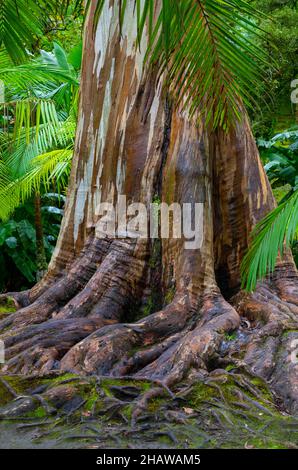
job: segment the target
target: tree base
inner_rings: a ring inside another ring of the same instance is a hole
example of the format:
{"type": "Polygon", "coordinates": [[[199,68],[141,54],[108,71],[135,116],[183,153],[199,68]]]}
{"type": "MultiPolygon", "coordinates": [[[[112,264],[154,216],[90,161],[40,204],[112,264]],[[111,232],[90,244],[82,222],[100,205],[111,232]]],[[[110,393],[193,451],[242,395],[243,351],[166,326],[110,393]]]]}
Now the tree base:
{"type": "Polygon", "coordinates": [[[76,286],[83,284],[78,267],[82,266],[82,260],[77,261],[73,269],[55,284],[39,296],[35,302],[17,312],[8,314],[0,322],[0,339],[4,341],[6,362],[2,367],[2,373],[43,375],[56,371],[111,377],[131,377],[150,381],[156,386],[142,397],[134,415],[135,420],[152,399],[167,392],[171,396],[181,382],[197,371],[205,371],[206,377],[219,368],[243,367],[251,374],[264,379],[289,413],[298,414],[298,366],[293,360],[293,349],[298,336],[298,304],[294,279],[287,279],[262,283],[254,294],[250,295],[240,292],[228,303],[218,292],[204,293],[193,301],[193,296],[176,293],[170,303],[161,310],[145,317],[135,323],[120,323],[125,311],[127,316],[128,300],[132,297],[131,280],[141,276],[144,268],[139,259],[133,259],[134,248],[131,242],[117,242],[97,269],[90,269],[90,278],[69,302],[69,292],[65,290],[64,307],[61,285],[65,287],[77,272],[76,286]],[[110,276],[113,268],[117,276],[110,276]]]}

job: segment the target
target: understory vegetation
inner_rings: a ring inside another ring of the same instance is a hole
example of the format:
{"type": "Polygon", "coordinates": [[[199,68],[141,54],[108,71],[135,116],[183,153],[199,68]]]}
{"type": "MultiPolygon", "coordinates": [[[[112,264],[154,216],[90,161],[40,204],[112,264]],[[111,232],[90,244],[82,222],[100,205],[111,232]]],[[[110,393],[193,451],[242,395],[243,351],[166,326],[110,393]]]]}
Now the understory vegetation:
{"type": "Polygon", "coordinates": [[[3,91],[0,119],[0,252],[1,266],[0,291],[23,290],[30,287],[41,278],[51,258],[60,228],[72,157],[76,125],[82,49],[81,33],[83,21],[83,8],[80,2],[63,2],[50,12],[49,17],[45,20],[44,29],[35,42],[32,50],[20,53],[20,57],[14,57],[3,43],[0,52],[0,81],[3,91]]]}

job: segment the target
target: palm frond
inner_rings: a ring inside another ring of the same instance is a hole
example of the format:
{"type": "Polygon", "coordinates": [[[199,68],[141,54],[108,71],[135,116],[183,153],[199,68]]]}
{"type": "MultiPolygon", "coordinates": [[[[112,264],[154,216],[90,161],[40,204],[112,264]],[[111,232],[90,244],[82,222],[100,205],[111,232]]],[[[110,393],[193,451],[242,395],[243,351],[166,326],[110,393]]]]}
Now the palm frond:
{"type": "Polygon", "coordinates": [[[66,186],[70,169],[70,163],[73,152],[74,139],[76,123],[70,116],[66,121],[60,122],[56,125],[49,123],[39,125],[38,132],[36,126],[29,129],[29,142],[27,131],[23,127],[17,141],[16,139],[12,142],[4,136],[0,140],[0,153],[1,157],[0,164],[0,218],[4,220],[11,215],[13,211],[36,191],[40,192],[41,187],[49,190],[51,182],[55,181],[56,190],[59,194],[66,186]]]}
{"type": "Polygon", "coordinates": [[[46,124],[41,124],[38,129],[35,126],[29,129],[30,136],[29,141],[26,129],[22,129],[18,139],[13,141],[4,139],[2,143],[0,139],[0,152],[4,163],[9,170],[12,178],[18,178],[26,172],[32,161],[37,156],[48,152],[54,149],[60,149],[73,147],[74,138],[76,126],[76,122],[70,118],[64,122],[54,125],[50,122],[46,124]]]}
{"type": "Polygon", "coordinates": [[[289,247],[296,237],[298,222],[298,191],[295,191],[293,195],[266,216],[255,228],[252,234],[252,241],[248,251],[243,260],[241,267],[242,281],[242,286],[247,290],[252,292],[255,288],[258,280],[263,278],[269,273],[274,271],[279,254],[282,256],[286,247],[289,247]]]}
{"type": "MultiPolygon", "coordinates": [[[[0,219],[5,220],[12,214],[16,207],[24,202],[43,186],[49,190],[51,181],[55,181],[58,192],[65,188],[67,183],[73,151],[72,147],[56,150],[37,156],[31,160],[29,167],[26,172],[18,179],[14,178],[4,186],[0,184],[0,219]]],[[[0,181],[2,181],[2,169],[0,164],[0,181]]]]}
{"type": "Polygon", "coordinates": [[[11,101],[3,103],[3,107],[10,111],[8,124],[0,134],[0,217],[5,219],[22,203],[36,191],[49,190],[51,183],[55,182],[55,188],[58,193],[64,189],[67,184],[71,157],[73,150],[76,125],[78,98],[78,75],[74,68],[67,61],[67,56],[64,50],[57,43],[52,54],[44,52],[40,58],[18,66],[12,65],[5,52],[0,53],[0,62],[7,65],[0,70],[0,74],[9,90],[5,95],[11,97],[11,101]]]}
{"type": "Polygon", "coordinates": [[[27,55],[26,51],[26,47],[30,46],[34,41],[37,34],[40,34],[41,30],[41,23],[39,19],[40,18],[41,10],[37,2],[30,0],[6,0],[0,2],[0,47],[4,46],[14,62],[19,62],[25,59],[27,55]]]}
{"type": "MultiPolygon", "coordinates": [[[[4,67],[0,68],[0,79],[4,82],[5,86],[14,90],[20,89],[21,90],[27,90],[36,86],[40,88],[41,85],[45,86],[47,84],[55,84],[55,88],[57,88],[57,84],[61,85],[61,84],[66,82],[78,87],[79,85],[77,78],[67,71],[56,66],[38,62],[39,61],[30,61],[30,63],[17,66],[4,67]]],[[[50,90],[54,87],[48,85],[50,90]]]]}
{"type": "Polygon", "coordinates": [[[260,15],[252,5],[242,0],[188,0],[181,2],[173,0],[163,0],[160,16],[151,36],[148,53],[151,63],[158,64],[166,74],[170,87],[176,100],[193,115],[199,111],[205,115],[207,122],[211,121],[214,128],[219,126],[226,128],[241,116],[241,107],[240,100],[249,106],[254,100],[256,85],[260,83],[261,73],[260,63],[266,63],[265,55],[252,40],[253,36],[261,33],[257,26],[257,21],[260,15]]]}
{"type": "MultiPolygon", "coordinates": [[[[251,2],[243,0],[161,0],[160,14],[156,15],[156,4],[154,0],[136,0],[137,41],[140,42],[145,29],[149,29],[149,43],[146,59],[166,75],[169,87],[178,104],[189,111],[191,116],[201,112],[214,128],[219,126],[226,128],[242,116],[242,103],[248,106],[256,106],[256,91],[263,75],[263,67],[269,63],[264,53],[253,39],[263,33],[258,25],[259,20],[265,16],[255,8],[251,2]]],[[[121,31],[127,5],[127,0],[120,0],[119,22],[121,31]]],[[[104,0],[98,0],[95,16],[95,26],[103,8],[104,0]]]]}
{"type": "Polygon", "coordinates": [[[37,2],[34,0],[6,0],[0,2],[0,48],[4,47],[14,63],[19,63],[25,60],[29,56],[27,51],[36,40],[37,36],[41,35],[44,22],[44,12],[50,10],[56,2],[53,0],[40,0],[37,2]]]}
{"type": "Polygon", "coordinates": [[[10,176],[8,168],[2,160],[0,160],[0,192],[6,189],[7,186],[10,182],[10,176]]]}

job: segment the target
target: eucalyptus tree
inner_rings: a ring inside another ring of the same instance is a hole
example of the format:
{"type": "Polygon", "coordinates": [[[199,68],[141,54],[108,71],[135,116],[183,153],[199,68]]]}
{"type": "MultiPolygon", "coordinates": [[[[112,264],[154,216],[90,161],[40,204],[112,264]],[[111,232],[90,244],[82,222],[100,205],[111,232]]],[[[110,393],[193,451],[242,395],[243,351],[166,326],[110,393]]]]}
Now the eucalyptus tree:
{"type": "Polygon", "coordinates": [[[167,390],[196,370],[209,372],[231,361],[270,381],[270,387],[283,398],[288,410],[297,410],[297,370],[290,360],[291,343],[297,336],[297,316],[298,302],[297,273],[290,253],[286,252],[277,264],[273,275],[258,285],[253,294],[241,291],[240,265],[249,243],[251,229],[275,206],[274,197],[262,166],[244,106],[252,101],[258,75],[257,61],[266,60],[251,38],[251,33],[261,34],[257,27],[258,13],[249,2],[241,0],[122,0],[89,0],[85,25],[81,90],[75,149],[66,208],[58,243],[46,276],[30,291],[10,294],[20,310],[0,322],[1,339],[5,341],[7,362],[3,369],[7,372],[44,373],[54,369],[75,371],[81,374],[123,376],[134,375],[156,380],[167,390]],[[184,238],[166,237],[158,244],[148,238],[132,237],[120,232],[119,237],[103,236],[98,228],[101,215],[98,210],[100,202],[115,204],[121,195],[125,195],[128,203],[143,203],[148,209],[152,201],[183,204],[201,203],[201,242],[198,249],[186,249],[184,238]],[[129,323],[138,306],[148,302],[154,288],[159,294],[153,313],[129,323]],[[236,340],[221,349],[226,333],[235,332],[236,340]]]}

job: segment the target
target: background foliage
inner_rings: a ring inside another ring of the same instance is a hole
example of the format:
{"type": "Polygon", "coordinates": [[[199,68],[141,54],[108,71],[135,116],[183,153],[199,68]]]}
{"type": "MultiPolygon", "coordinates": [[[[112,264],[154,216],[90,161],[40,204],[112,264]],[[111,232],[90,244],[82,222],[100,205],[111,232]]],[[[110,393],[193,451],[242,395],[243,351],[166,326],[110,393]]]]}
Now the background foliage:
{"type": "Polygon", "coordinates": [[[23,2],[18,0],[19,17],[12,16],[15,9],[7,10],[9,2],[1,2],[0,13],[7,15],[5,21],[0,30],[0,78],[5,86],[5,102],[0,105],[0,260],[1,267],[0,282],[0,290],[18,290],[28,288],[36,282],[38,271],[38,251],[42,251],[41,255],[49,262],[59,233],[63,210],[70,166],[75,132],[80,68],[82,51],[81,33],[83,21],[83,1],[67,1],[23,2]],[[42,250],[37,241],[35,198],[41,198],[41,222],[42,250]],[[24,25],[24,35],[20,35],[20,41],[14,37],[10,38],[15,48],[9,48],[7,32],[12,28],[16,31],[20,30],[19,21],[24,25]]]}

